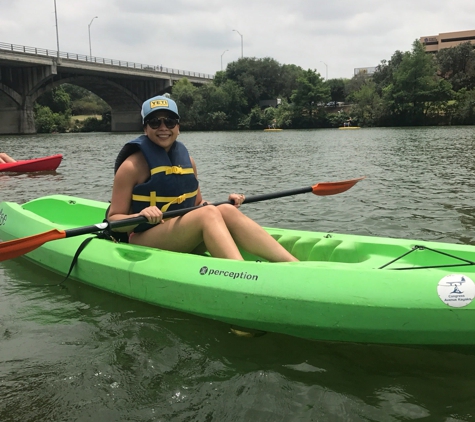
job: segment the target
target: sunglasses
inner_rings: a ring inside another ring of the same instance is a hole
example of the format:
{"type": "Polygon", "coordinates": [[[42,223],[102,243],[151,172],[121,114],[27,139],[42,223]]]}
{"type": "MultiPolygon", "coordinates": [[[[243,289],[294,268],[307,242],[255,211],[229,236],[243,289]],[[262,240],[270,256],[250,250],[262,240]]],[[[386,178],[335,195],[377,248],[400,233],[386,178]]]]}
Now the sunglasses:
{"type": "Polygon", "coordinates": [[[179,122],[179,120],[174,118],[167,117],[167,118],[163,117],[161,118],[154,118],[147,121],[146,124],[148,124],[150,128],[154,129],[158,129],[162,124],[163,123],[169,129],[173,129],[179,122]]]}

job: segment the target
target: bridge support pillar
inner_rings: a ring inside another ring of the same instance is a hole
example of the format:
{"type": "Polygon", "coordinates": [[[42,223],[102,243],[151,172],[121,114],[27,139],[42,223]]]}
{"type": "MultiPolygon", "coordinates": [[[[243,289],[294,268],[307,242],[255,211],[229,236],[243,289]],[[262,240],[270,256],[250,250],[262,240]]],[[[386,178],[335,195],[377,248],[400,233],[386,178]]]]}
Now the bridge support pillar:
{"type": "Polygon", "coordinates": [[[33,102],[30,96],[25,98],[25,102],[20,112],[20,134],[35,134],[36,132],[35,122],[34,115],[34,107],[33,102]]]}
{"type": "Polygon", "coordinates": [[[34,114],[33,107],[28,99],[23,106],[21,106],[6,95],[0,95],[0,134],[35,134],[36,130],[34,120],[34,114]]]}
{"type": "Polygon", "coordinates": [[[116,111],[112,110],[111,115],[111,132],[136,132],[142,130],[142,126],[140,114],[140,110],[126,111],[116,111]]]}

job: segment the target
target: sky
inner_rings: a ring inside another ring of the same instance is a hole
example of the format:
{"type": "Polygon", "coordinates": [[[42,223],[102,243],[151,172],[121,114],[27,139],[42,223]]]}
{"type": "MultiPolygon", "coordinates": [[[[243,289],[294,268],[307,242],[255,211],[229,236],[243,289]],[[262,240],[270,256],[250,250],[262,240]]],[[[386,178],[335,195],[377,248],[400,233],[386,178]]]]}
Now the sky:
{"type": "Polygon", "coordinates": [[[93,56],[203,73],[212,75],[240,57],[271,58],[282,64],[293,64],[306,69],[315,69],[324,78],[352,78],[355,68],[373,67],[391,58],[395,51],[410,51],[415,40],[423,36],[432,36],[440,33],[475,29],[475,0],[331,0],[327,1],[317,0],[175,0],[171,1],[149,0],[0,0],[0,43],[20,45],[55,50],[59,41],[59,51],[88,55],[91,49],[93,56]]]}

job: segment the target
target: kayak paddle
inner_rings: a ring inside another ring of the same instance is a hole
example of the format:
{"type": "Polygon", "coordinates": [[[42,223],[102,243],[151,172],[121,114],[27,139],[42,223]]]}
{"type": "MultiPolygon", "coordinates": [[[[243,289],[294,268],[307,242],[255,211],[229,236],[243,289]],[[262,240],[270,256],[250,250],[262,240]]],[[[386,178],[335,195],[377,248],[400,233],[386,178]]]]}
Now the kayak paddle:
{"type": "MultiPolygon", "coordinates": [[[[71,229],[63,230],[53,229],[49,231],[26,237],[0,243],[0,262],[18,257],[32,251],[47,242],[87,234],[95,233],[107,229],[113,230],[117,228],[135,225],[146,222],[146,217],[141,216],[115,221],[105,221],[98,224],[71,229]]],[[[243,203],[251,203],[311,192],[316,195],[323,196],[338,194],[344,192],[353,186],[365,177],[336,182],[321,182],[309,187],[294,189],[273,193],[246,197],[243,203]]],[[[196,209],[204,206],[208,206],[208,204],[204,204],[193,207],[164,212],[162,218],[171,218],[181,216],[196,209]]],[[[215,206],[233,202],[228,200],[221,202],[209,204],[215,206]]]]}

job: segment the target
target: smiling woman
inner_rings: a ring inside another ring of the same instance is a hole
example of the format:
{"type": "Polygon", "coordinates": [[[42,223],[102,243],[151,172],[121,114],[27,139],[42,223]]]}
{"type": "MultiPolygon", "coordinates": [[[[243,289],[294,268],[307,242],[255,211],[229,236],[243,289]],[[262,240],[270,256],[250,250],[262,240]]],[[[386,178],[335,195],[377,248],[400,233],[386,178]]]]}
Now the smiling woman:
{"type": "Polygon", "coordinates": [[[201,207],[182,216],[163,220],[163,213],[169,210],[177,210],[204,204],[198,180],[195,162],[184,145],[177,140],[179,133],[179,115],[177,105],[172,99],[162,96],[156,96],[144,102],[141,113],[143,121],[144,135],[126,144],[119,153],[116,163],[111,205],[107,217],[112,221],[141,216],[146,218],[148,222],[124,227],[116,230],[128,233],[129,243],[178,252],[199,253],[207,251],[214,257],[244,260],[238,247],[269,261],[297,261],[297,259],[256,223],[238,210],[246,197],[242,194],[229,194],[229,202],[217,206],[201,207]]]}

